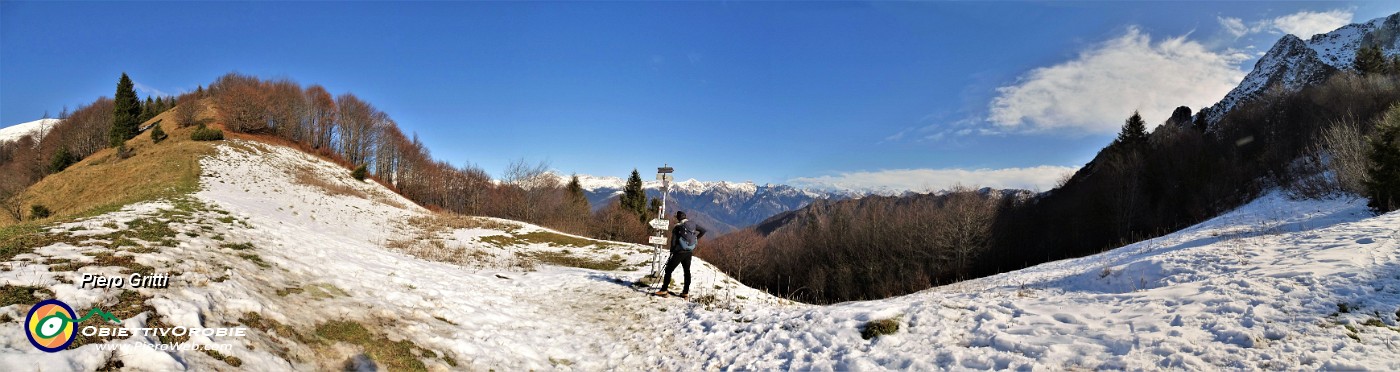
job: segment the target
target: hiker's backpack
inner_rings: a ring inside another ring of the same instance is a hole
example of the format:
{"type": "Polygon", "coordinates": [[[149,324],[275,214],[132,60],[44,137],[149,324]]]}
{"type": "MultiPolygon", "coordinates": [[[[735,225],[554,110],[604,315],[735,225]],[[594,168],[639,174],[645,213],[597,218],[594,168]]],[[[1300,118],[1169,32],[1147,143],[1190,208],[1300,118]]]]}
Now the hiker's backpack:
{"type": "Polygon", "coordinates": [[[691,229],[689,224],[680,224],[677,226],[676,237],[680,250],[691,251],[695,250],[698,244],[698,237],[695,239],[696,241],[692,243],[687,243],[687,237],[691,237],[696,235],[695,231],[691,229]]]}

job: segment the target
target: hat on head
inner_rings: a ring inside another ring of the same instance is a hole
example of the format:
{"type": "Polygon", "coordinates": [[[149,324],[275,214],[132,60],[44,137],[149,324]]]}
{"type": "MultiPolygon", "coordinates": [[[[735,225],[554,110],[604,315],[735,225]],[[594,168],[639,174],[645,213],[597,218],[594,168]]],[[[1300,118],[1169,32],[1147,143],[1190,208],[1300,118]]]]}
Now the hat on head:
{"type": "Polygon", "coordinates": [[[687,215],[684,211],[677,211],[675,214],[676,219],[681,220],[686,219],[687,215]]]}

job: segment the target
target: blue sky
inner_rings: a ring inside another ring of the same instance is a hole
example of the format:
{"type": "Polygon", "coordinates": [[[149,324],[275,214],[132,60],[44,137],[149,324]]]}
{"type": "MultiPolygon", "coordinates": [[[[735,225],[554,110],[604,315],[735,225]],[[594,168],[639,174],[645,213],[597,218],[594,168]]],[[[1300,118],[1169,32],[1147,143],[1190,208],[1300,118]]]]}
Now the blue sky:
{"type": "Polygon", "coordinates": [[[114,93],[117,77],[125,70],[138,84],[140,94],[185,92],[230,71],[322,84],[334,93],[352,92],[391,115],[406,133],[417,133],[440,160],[474,163],[497,175],[510,160],[547,161],[562,172],[613,176],[670,163],[680,178],[862,187],[939,188],[952,184],[1042,188],[1090,159],[1135,108],[1156,125],[1175,106],[1203,107],[1219,99],[1283,33],[1308,33],[1388,15],[1400,8],[1382,2],[1062,2],[842,3],[820,2],[484,2],[332,3],[196,2],[188,3],[0,1],[0,124],[13,125],[114,93]]]}

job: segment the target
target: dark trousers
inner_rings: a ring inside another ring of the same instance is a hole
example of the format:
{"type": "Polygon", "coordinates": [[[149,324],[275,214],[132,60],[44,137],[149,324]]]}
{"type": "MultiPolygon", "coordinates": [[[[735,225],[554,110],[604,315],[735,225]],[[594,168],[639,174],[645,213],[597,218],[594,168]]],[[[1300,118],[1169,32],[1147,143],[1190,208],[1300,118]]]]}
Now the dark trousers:
{"type": "Polygon", "coordinates": [[[678,264],[684,267],[684,289],[681,293],[688,294],[691,281],[691,265],[692,251],[678,250],[674,250],[671,254],[665,266],[665,273],[663,281],[664,285],[663,290],[668,289],[672,281],[672,273],[678,264]]]}

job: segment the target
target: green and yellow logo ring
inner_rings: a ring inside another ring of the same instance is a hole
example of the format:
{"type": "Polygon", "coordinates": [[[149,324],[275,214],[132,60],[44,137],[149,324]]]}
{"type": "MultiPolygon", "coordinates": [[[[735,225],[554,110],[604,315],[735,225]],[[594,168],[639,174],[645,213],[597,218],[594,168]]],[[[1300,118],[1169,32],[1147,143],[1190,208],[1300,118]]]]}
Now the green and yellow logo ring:
{"type": "Polygon", "coordinates": [[[74,312],[66,303],[53,299],[40,302],[32,307],[26,318],[25,325],[26,333],[30,342],[37,348],[46,352],[55,352],[66,349],[75,339],[76,324],[74,312]]]}

